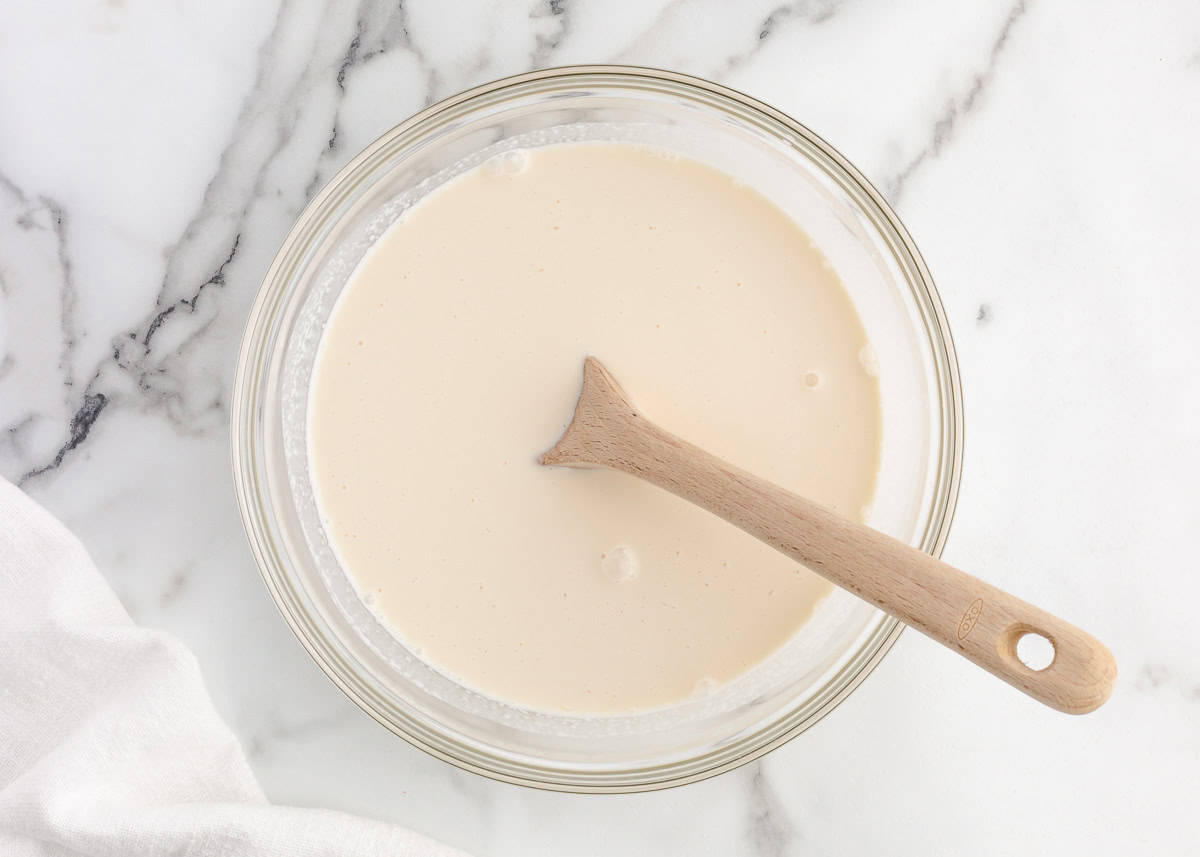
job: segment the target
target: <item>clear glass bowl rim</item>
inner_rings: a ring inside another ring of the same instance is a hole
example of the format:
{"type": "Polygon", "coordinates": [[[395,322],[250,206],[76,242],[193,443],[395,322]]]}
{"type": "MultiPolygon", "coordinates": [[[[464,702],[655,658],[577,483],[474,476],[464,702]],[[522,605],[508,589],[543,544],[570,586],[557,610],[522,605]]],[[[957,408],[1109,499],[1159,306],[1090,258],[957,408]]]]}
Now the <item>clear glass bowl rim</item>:
{"type": "Polygon", "coordinates": [[[798,719],[795,711],[717,754],[706,754],[660,766],[587,777],[533,764],[514,766],[511,760],[492,759],[425,724],[417,730],[388,719],[356,686],[353,665],[336,655],[303,613],[303,599],[295,592],[277,548],[275,531],[264,503],[262,475],[262,390],[264,369],[273,332],[272,315],[287,292],[291,278],[339,203],[370,175],[372,161],[381,150],[409,142],[479,105],[571,86],[612,85],[683,96],[725,112],[769,126],[772,132],[788,138],[836,179],[889,244],[921,311],[935,365],[937,412],[931,415],[941,428],[935,471],[934,502],[918,547],[934,556],[940,556],[949,534],[961,480],[964,423],[961,384],[954,343],[942,303],[925,262],[905,227],[877,189],[840,153],[810,129],[780,111],[739,91],[696,77],[654,68],[617,65],[585,65],[550,68],[499,79],[456,94],[415,114],[383,134],[352,159],[314,197],[298,217],[269,268],[247,318],[239,352],[231,405],[231,450],[235,492],[249,546],[270,594],[294,634],[328,678],[351,700],[382,725],[415,746],[458,767],[500,781],[556,791],[589,792],[639,792],[677,786],[714,776],[760,757],[814,725],[857,688],[892,647],[905,625],[888,616],[847,665],[816,693],[822,704],[798,719]]]}

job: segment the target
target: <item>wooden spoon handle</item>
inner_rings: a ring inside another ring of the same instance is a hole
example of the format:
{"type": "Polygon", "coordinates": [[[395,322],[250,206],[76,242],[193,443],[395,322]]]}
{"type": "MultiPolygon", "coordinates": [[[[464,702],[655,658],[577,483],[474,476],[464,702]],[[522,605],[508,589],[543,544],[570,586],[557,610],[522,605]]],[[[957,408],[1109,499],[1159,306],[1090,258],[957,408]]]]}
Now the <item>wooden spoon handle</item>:
{"type": "Polygon", "coordinates": [[[584,387],[572,424],[557,445],[542,457],[543,463],[610,467],[638,476],[712,512],[851,592],[928,635],[1036,699],[1061,711],[1078,714],[1094,710],[1110,696],[1116,675],[1115,662],[1106,647],[1090,635],[1063,620],[916,549],[733,466],[658,427],[638,413],[599,362],[588,359],[584,387]],[[1030,633],[1045,637],[1054,647],[1053,662],[1041,670],[1030,669],[1016,655],[1017,640],[1030,633]]]}

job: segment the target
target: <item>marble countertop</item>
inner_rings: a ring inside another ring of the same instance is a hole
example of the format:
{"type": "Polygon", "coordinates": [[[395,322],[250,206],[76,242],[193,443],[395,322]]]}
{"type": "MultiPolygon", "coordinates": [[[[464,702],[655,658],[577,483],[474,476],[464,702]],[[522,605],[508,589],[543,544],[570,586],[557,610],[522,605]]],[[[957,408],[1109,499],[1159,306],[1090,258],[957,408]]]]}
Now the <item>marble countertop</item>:
{"type": "Polygon", "coordinates": [[[218,707],[238,733],[269,796],[279,802],[338,808],[402,823],[481,855],[1124,854],[1180,854],[1200,843],[1200,646],[1196,638],[1200,454],[1200,294],[1195,253],[1200,227],[1200,6],[1179,0],[1151,4],[840,0],[691,0],[407,3],[76,0],[7,3],[0,37],[0,469],[79,533],[137,621],[174,632],[195,651],[218,707]],[[257,574],[241,531],[230,478],[227,421],[236,344],[258,283],[288,227],[312,193],[369,140],[421,107],[470,85],[532,68],[586,61],[658,65],[713,78],[773,103],[829,139],[877,184],[907,222],[939,283],[959,349],[968,417],[964,486],[946,558],[1075,620],[1112,646],[1122,673],[1112,702],[1080,719],[1046,710],[909,631],[868,681],[823,723],[761,761],[703,783],[653,794],[605,797],[551,794],[486,781],[413,750],[361,713],[326,680],[286,629],[257,574]]]}

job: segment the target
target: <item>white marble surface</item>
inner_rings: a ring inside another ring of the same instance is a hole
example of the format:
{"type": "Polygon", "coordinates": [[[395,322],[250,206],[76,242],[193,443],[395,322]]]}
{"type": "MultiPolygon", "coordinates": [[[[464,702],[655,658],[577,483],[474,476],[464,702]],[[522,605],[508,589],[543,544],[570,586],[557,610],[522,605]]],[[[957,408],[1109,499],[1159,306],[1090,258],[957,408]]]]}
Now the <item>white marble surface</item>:
{"type": "Polygon", "coordinates": [[[403,823],[483,855],[1186,854],[1200,843],[1200,650],[1196,635],[1200,582],[1193,540],[1200,520],[1200,352],[1196,249],[1200,223],[1200,7],[1190,2],[964,2],[637,0],[618,2],[239,2],[235,0],[7,0],[0,35],[0,470],[65,519],[84,540],[137,620],[179,634],[196,652],[218,705],[242,738],[267,791],[276,801],[335,807],[403,823]],[[269,260],[304,201],[362,145],[421,106],[475,83],[533,67],[591,61],[646,63],[713,77],[778,105],[837,145],[887,193],[916,237],[940,285],[960,350],[968,423],[964,490],[947,557],[1076,620],[1112,645],[1122,671],[1115,698],[1096,714],[1075,719],[1043,709],[910,631],[861,689],[815,729],[755,764],[701,784],[656,794],[612,797],[556,795],[492,783],[422,755],[359,713],[314,667],[277,615],[242,540],[228,469],[227,416],[235,349],[246,311],[269,260]]]}

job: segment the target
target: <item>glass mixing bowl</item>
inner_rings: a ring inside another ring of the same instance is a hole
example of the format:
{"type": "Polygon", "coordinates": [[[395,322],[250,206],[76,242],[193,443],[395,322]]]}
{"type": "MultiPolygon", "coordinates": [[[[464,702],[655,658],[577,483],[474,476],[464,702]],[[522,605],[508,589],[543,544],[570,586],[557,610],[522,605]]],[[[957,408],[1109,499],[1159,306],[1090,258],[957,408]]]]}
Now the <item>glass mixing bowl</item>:
{"type": "Polygon", "coordinates": [[[350,162],[306,207],[270,267],[248,320],[237,371],[232,408],[233,467],[240,509],[254,556],[281,612],[309,653],[335,684],[373,718],[414,744],[462,768],[510,782],[573,791],[636,791],[672,786],[709,776],[754,759],[814,724],[852,691],[889,649],[902,629],[901,623],[837,588],[796,636],[763,664],[706,696],[654,711],[603,717],[566,716],[528,710],[475,693],[421,661],[378,621],[340,568],[323,531],[308,474],[306,423],[309,381],[323,326],[342,287],[371,243],[414,203],[446,181],[503,151],[571,141],[628,141],[652,145],[708,163],[764,194],[806,230],[842,278],[874,348],[864,359],[878,367],[883,412],[881,469],[869,524],[937,556],[944,545],[955,504],[962,453],[962,408],[957,366],[946,318],[928,271],[906,230],[876,190],[834,149],[802,125],[768,106],[710,82],[663,71],[622,67],[578,67],[542,71],[498,81],[449,98],[393,128],[350,162]]]}

